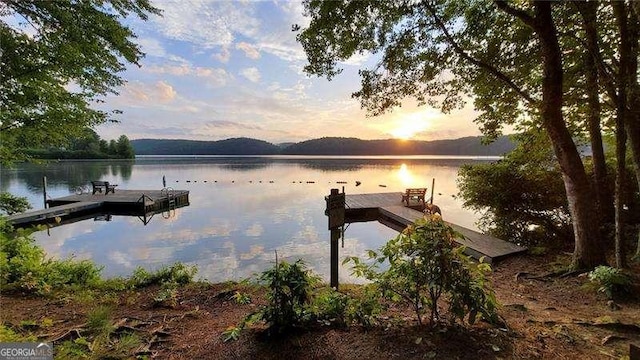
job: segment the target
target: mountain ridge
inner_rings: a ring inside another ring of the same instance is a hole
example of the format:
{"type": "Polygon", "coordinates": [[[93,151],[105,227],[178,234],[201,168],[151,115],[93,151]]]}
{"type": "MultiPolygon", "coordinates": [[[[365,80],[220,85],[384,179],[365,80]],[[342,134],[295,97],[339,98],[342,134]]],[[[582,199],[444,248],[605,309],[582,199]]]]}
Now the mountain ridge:
{"type": "Polygon", "coordinates": [[[374,140],[364,140],[352,137],[325,137],[303,141],[295,143],[275,144],[262,140],[244,137],[212,141],[175,139],[142,139],[130,140],[136,155],[464,155],[487,156],[500,156],[512,150],[515,146],[508,136],[501,136],[489,145],[482,145],[482,136],[471,136],[455,139],[433,140],[429,141],[388,139],[374,140]]]}

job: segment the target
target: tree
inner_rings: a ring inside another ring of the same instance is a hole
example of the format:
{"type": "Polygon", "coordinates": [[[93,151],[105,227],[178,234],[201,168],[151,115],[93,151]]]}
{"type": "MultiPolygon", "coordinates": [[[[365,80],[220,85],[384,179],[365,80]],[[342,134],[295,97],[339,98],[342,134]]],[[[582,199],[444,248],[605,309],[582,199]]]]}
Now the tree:
{"type": "Polygon", "coordinates": [[[561,174],[548,140],[540,131],[515,136],[518,144],[515,150],[509,153],[500,161],[473,165],[465,165],[460,169],[458,181],[461,196],[464,200],[463,206],[482,213],[479,223],[480,228],[496,237],[530,247],[542,245],[546,247],[563,248],[574,238],[561,174]]]}
{"type": "Polygon", "coordinates": [[[362,88],[353,95],[374,115],[382,113],[398,105],[411,96],[420,104],[439,105],[445,112],[461,104],[462,95],[473,96],[475,107],[481,114],[477,119],[486,135],[495,136],[502,125],[517,123],[526,128],[542,128],[549,138],[561,170],[573,226],[575,241],[573,268],[590,268],[606,262],[598,232],[598,219],[592,210],[593,190],[563,112],[564,98],[563,54],[561,50],[555,18],[563,15],[553,12],[552,6],[565,6],[544,1],[513,4],[502,1],[403,1],[397,2],[333,1],[306,0],[304,6],[312,21],[298,36],[310,63],[304,68],[308,73],[331,78],[339,73],[338,61],[347,59],[357,52],[381,52],[381,60],[373,70],[361,70],[362,88]]]}
{"type": "Polygon", "coordinates": [[[114,156],[118,154],[118,149],[116,140],[112,139],[109,142],[109,144],[107,153],[114,156]]]}
{"type": "Polygon", "coordinates": [[[109,93],[116,93],[116,88],[124,83],[118,73],[124,70],[126,63],[138,64],[143,54],[132,40],[136,36],[131,29],[120,22],[128,16],[135,16],[147,21],[149,14],[159,14],[160,10],[152,6],[148,0],[106,0],[70,1],[0,0],[0,43],[2,47],[0,54],[0,130],[2,134],[0,153],[4,162],[22,157],[17,145],[41,147],[49,145],[65,145],[69,136],[78,135],[85,129],[112,120],[113,113],[93,108],[92,104],[99,102],[101,97],[109,93]]]}
{"type": "Polygon", "coordinates": [[[121,135],[116,142],[116,152],[118,156],[124,159],[131,159],[135,157],[135,153],[133,148],[129,140],[126,135],[121,135]]]}
{"type": "Polygon", "coordinates": [[[96,152],[100,152],[99,146],[100,138],[98,134],[93,130],[89,128],[85,128],[83,132],[78,137],[74,137],[70,139],[70,143],[69,150],[82,150],[96,152]]]}

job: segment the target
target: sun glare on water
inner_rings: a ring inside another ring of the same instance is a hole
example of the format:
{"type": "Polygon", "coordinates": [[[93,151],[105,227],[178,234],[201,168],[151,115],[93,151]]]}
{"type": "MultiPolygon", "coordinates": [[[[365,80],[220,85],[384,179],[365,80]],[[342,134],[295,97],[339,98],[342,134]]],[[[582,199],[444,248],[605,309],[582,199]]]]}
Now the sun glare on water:
{"type": "Polygon", "coordinates": [[[390,132],[393,137],[397,139],[408,140],[414,138],[418,134],[425,131],[429,128],[429,116],[423,112],[418,112],[420,113],[415,113],[405,116],[398,121],[397,121],[395,129],[391,130],[390,132]]]}

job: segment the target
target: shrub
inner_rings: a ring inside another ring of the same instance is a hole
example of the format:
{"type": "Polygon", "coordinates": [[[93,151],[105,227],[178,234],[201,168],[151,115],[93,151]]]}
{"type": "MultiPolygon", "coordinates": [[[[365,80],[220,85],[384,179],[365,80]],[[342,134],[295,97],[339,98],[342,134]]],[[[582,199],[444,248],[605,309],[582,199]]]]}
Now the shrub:
{"type": "Polygon", "coordinates": [[[377,317],[381,314],[383,307],[380,301],[380,292],[375,284],[368,284],[362,286],[362,293],[355,297],[350,298],[348,302],[345,316],[347,324],[356,323],[366,328],[372,327],[373,325],[377,324],[377,317]]]}
{"type": "Polygon", "coordinates": [[[334,323],[342,326],[347,325],[346,317],[345,316],[351,299],[346,295],[339,292],[331,288],[325,288],[317,294],[314,299],[312,305],[312,311],[316,319],[323,322],[328,325],[334,323]]]}
{"type": "Polygon", "coordinates": [[[308,319],[310,314],[305,305],[310,301],[313,286],[319,281],[319,278],[311,273],[301,259],[292,264],[285,261],[277,262],[274,267],[262,273],[259,280],[268,286],[268,291],[267,295],[268,303],[260,312],[259,319],[267,323],[271,331],[279,333],[290,328],[303,324],[308,319]]]}
{"type": "Polygon", "coordinates": [[[0,213],[3,212],[7,214],[7,215],[11,215],[16,213],[20,213],[32,208],[30,204],[26,198],[22,197],[18,197],[11,194],[7,192],[0,192],[0,213]]]}
{"type": "Polygon", "coordinates": [[[88,260],[80,261],[75,261],[71,259],[59,260],[46,259],[44,251],[37,245],[32,237],[33,230],[21,229],[14,229],[6,223],[6,220],[0,218],[0,288],[12,287],[41,294],[45,294],[68,285],[78,285],[82,286],[93,285],[100,281],[100,273],[102,269],[88,260]]]}
{"type": "Polygon", "coordinates": [[[470,259],[462,254],[463,248],[455,248],[454,239],[462,236],[443,222],[439,216],[435,215],[428,220],[419,220],[381,248],[379,252],[369,250],[369,258],[374,261],[368,264],[356,257],[346,258],[345,263],[352,262],[355,275],[365,278],[375,283],[387,299],[406,302],[415,311],[419,325],[423,323],[423,316],[426,310],[430,310],[430,318],[433,325],[439,320],[438,301],[443,294],[449,294],[449,310],[454,316],[451,320],[462,319],[468,314],[470,323],[474,323],[478,314],[490,322],[496,320],[496,301],[492,291],[485,280],[484,273],[490,269],[487,264],[473,265],[470,259]],[[379,271],[378,266],[386,261],[389,265],[387,270],[379,271]]]}
{"type": "Polygon", "coordinates": [[[180,285],[184,285],[192,282],[197,270],[196,266],[188,266],[179,262],[177,262],[172,265],[167,267],[165,266],[154,272],[150,272],[140,267],[136,268],[130,278],[130,285],[135,288],[144,287],[151,285],[160,285],[168,283],[174,283],[180,285]]]}
{"type": "Polygon", "coordinates": [[[263,272],[259,277],[259,281],[268,287],[267,296],[268,304],[247,316],[238,325],[229,327],[223,334],[223,341],[236,340],[244,327],[257,321],[262,321],[268,324],[267,333],[271,335],[283,333],[292,328],[305,325],[313,318],[314,313],[310,304],[313,288],[319,282],[319,278],[307,269],[303,261],[299,260],[292,264],[285,261],[278,262],[276,257],[276,263],[274,267],[263,272]]]}
{"type": "Polygon", "coordinates": [[[177,307],[178,303],[178,296],[177,289],[175,283],[168,283],[162,286],[162,287],[154,297],[153,300],[153,307],[164,307],[173,308],[177,307]]]}
{"type": "Polygon", "coordinates": [[[536,134],[522,134],[517,136],[518,146],[501,160],[493,163],[465,165],[460,169],[458,177],[458,186],[460,190],[460,196],[464,201],[463,206],[482,214],[479,224],[482,230],[496,237],[526,246],[547,245],[562,245],[573,241],[572,227],[561,174],[547,139],[536,134]]]}
{"type": "Polygon", "coordinates": [[[99,306],[87,313],[87,329],[94,335],[109,335],[113,331],[112,318],[112,309],[107,306],[99,306]]]}
{"type": "Polygon", "coordinates": [[[588,274],[589,280],[598,287],[598,291],[604,293],[608,299],[613,299],[613,297],[622,293],[629,292],[631,285],[631,279],[619,269],[606,266],[598,266],[588,274]]]}

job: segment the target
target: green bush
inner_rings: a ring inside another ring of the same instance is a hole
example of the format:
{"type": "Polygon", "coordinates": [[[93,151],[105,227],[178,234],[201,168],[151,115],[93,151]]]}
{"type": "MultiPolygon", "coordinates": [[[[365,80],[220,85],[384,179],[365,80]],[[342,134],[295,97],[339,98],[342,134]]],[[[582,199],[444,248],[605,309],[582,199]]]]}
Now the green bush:
{"type": "Polygon", "coordinates": [[[178,294],[177,289],[175,283],[165,283],[162,287],[154,297],[153,300],[153,307],[160,307],[175,308],[178,304],[178,294]]]}
{"type": "Polygon", "coordinates": [[[224,341],[235,340],[239,337],[242,330],[248,325],[258,321],[262,321],[268,324],[267,334],[272,335],[281,334],[295,327],[304,326],[317,316],[311,304],[313,289],[320,279],[308,269],[301,259],[292,264],[285,261],[276,261],[275,266],[263,272],[259,278],[259,282],[267,286],[267,298],[268,304],[245,317],[241,323],[235,326],[230,326],[223,334],[224,341]]]}
{"type": "Polygon", "coordinates": [[[629,292],[631,285],[631,279],[622,270],[606,266],[598,266],[588,274],[589,280],[598,287],[598,291],[604,293],[608,299],[613,299],[614,296],[629,292]]]}
{"type": "Polygon", "coordinates": [[[271,332],[280,333],[291,328],[302,324],[309,319],[310,313],[306,306],[310,302],[313,286],[319,282],[319,278],[311,273],[302,260],[298,260],[292,264],[285,261],[277,262],[274,267],[262,273],[260,277],[260,281],[266,284],[268,288],[267,298],[268,304],[259,313],[259,319],[267,323],[271,332]]]}
{"type": "Polygon", "coordinates": [[[377,320],[383,309],[381,302],[381,295],[379,290],[375,284],[362,285],[362,292],[357,296],[349,298],[345,316],[347,324],[356,323],[366,328],[369,328],[377,324],[377,320]]]}
{"type": "Polygon", "coordinates": [[[345,263],[352,262],[354,274],[374,282],[381,291],[384,297],[390,300],[405,302],[415,310],[419,325],[423,323],[424,313],[429,310],[432,325],[439,321],[438,301],[444,293],[449,296],[449,311],[453,316],[452,320],[463,319],[469,314],[468,321],[474,323],[478,314],[488,321],[496,321],[496,299],[486,281],[484,273],[490,269],[487,264],[474,265],[470,259],[462,254],[463,249],[454,247],[454,239],[462,237],[436,215],[427,220],[420,220],[383,246],[379,252],[369,250],[369,258],[374,262],[367,263],[356,257],[346,258],[345,263]],[[388,263],[388,269],[379,271],[379,264],[388,263]]]}
{"type": "Polygon", "coordinates": [[[17,197],[7,192],[0,192],[0,213],[5,212],[8,216],[16,213],[20,213],[32,208],[30,204],[26,198],[22,197],[17,197]]]}
{"type": "Polygon", "coordinates": [[[16,288],[41,294],[45,294],[68,285],[92,286],[100,281],[100,273],[102,269],[88,260],[76,261],[72,259],[58,260],[47,259],[42,248],[36,245],[32,236],[33,230],[21,229],[14,229],[6,223],[5,219],[0,218],[0,289],[16,288]]]}
{"type": "Polygon", "coordinates": [[[463,206],[483,214],[478,224],[482,230],[498,238],[527,246],[565,244],[573,241],[573,234],[562,176],[547,139],[533,134],[522,134],[516,137],[519,146],[498,162],[465,165],[459,169],[458,184],[460,195],[464,201],[463,206]]]}
{"type": "Polygon", "coordinates": [[[188,266],[179,262],[177,262],[170,266],[164,266],[154,272],[150,272],[140,267],[135,269],[129,280],[132,287],[136,288],[145,287],[151,285],[160,285],[168,283],[174,283],[180,285],[184,285],[192,282],[197,270],[196,266],[188,266]]]}
{"type": "Polygon", "coordinates": [[[315,295],[312,305],[312,312],[317,320],[323,322],[328,325],[334,323],[338,325],[343,326],[347,324],[346,318],[347,310],[350,300],[348,296],[331,288],[325,288],[315,295]]]}

